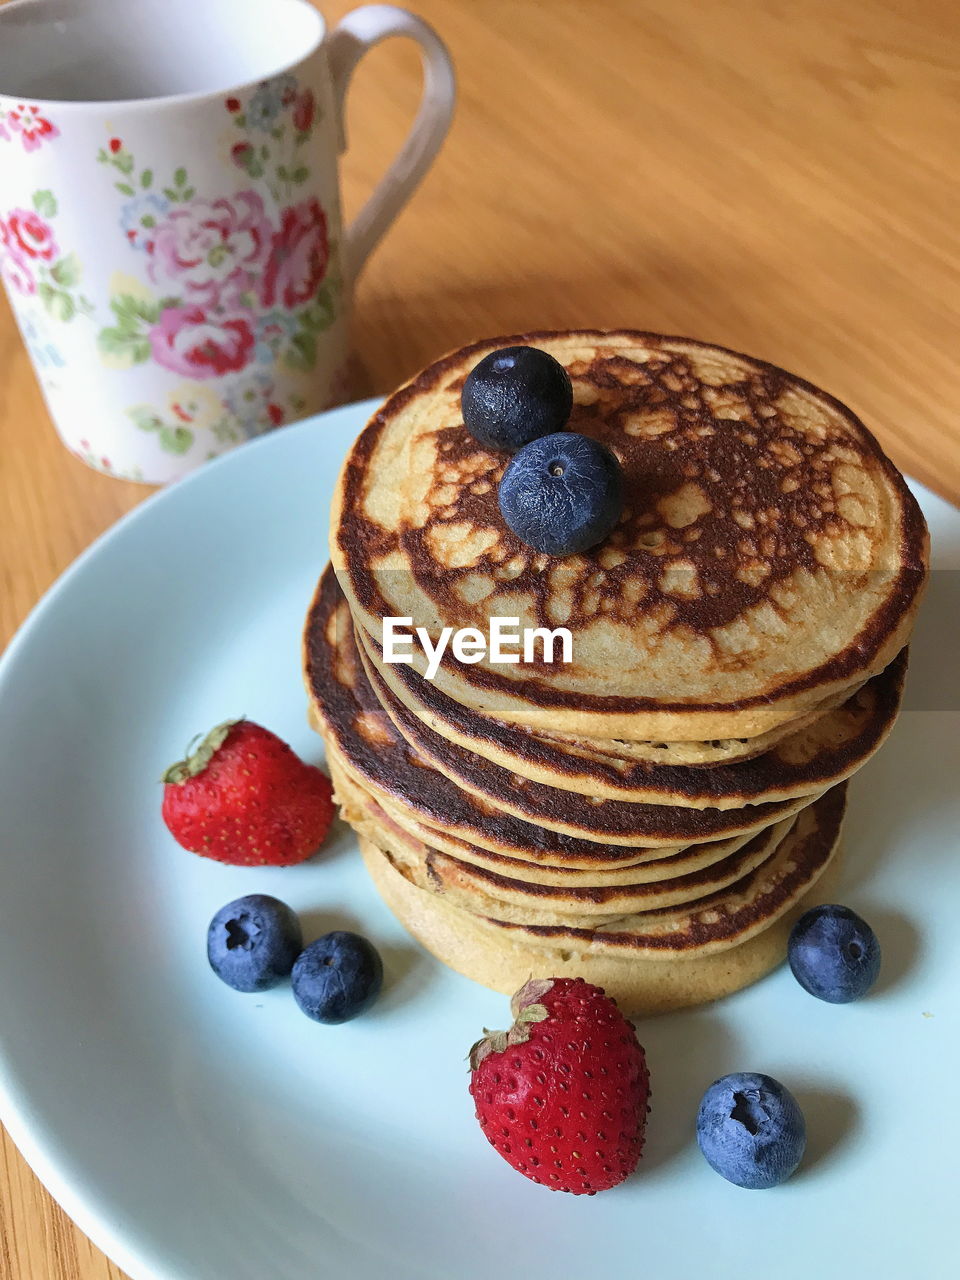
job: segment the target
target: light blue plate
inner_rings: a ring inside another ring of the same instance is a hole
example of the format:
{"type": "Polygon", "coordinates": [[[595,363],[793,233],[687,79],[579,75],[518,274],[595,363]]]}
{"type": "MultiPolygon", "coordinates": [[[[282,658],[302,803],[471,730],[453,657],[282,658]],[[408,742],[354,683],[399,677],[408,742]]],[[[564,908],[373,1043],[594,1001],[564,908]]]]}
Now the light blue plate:
{"type": "Polygon", "coordinates": [[[271,726],[309,759],[320,759],[319,741],[307,728],[298,654],[303,616],[325,558],[330,492],[343,454],[372,407],[357,404],[246,446],[143,505],[88,551],[41,602],[0,667],[0,1112],[14,1139],[52,1192],[90,1237],[134,1277],[185,1280],[488,1280],[579,1280],[602,1275],[668,1280],[928,1279],[956,1274],[960,948],[960,702],[957,643],[960,513],[924,492],[938,563],[915,645],[910,704],[887,746],[853,783],[843,898],[875,924],[886,951],[882,984],[863,1004],[834,1008],[808,997],[785,970],[716,1006],[640,1024],[652,1074],[653,1108],[642,1170],[620,1189],[589,1199],[550,1193],[511,1171],[484,1141],[471,1111],[464,1054],[481,1029],[508,1022],[507,1001],[446,971],[412,942],[379,901],[343,828],[319,858],[293,870],[236,870],[182,852],[161,825],[159,774],[196,732],[239,713],[271,726]],[[340,925],[359,927],[384,949],[388,984],[375,1012],[343,1027],[319,1027],[298,1013],[287,988],[252,997],[231,992],[208,972],[204,951],[207,920],[225,901],[252,890],[278,894],[305,915],[308,937],[340,925]],[[732,1187],[706,1167],[693,1138],[700,1091],[731,1069],[763,1070],[785,1081],[804,1105],[811,1139],[803,1170],[785,1187],[757,1194],[732,1187]]]}

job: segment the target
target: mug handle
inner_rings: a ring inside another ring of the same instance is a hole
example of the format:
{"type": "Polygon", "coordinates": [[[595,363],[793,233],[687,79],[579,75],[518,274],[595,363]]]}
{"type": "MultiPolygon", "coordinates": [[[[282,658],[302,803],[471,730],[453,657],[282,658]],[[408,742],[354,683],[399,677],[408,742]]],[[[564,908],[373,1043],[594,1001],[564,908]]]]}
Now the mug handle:
{"type": "Polygon", "coordinates": [[[338,119],[340,153],[347,149],[344,118],[345,98],[352,74],[363,55],[382,40],[392,36],[407,36],[417,41],[423,52],[424,84],[419,109],[410,132],[402,148],[345,233],[344,265],[348,280],[353,283],[362,270],[369,255],[412,194],[433,161],[450,127],[456,95],[455,75],[450,55],[435,31],[419,17],[392,5],[373,4],[358,8],[345,16],[327,38],[327,53],[338,119]]]}

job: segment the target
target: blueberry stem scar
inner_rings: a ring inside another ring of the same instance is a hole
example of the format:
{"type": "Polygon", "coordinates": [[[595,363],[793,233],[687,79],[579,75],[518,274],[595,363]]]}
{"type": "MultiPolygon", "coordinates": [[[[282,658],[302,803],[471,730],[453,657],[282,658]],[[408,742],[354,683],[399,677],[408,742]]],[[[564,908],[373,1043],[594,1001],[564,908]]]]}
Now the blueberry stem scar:
{"type": "Polygon", "coordinates": [[[227,934],[227,950],[239,949],[250,950],[254,937],[259,931],[250,921],[248,917],[228,920],[225,926],[227,934]]]}
{"type": "Polygon", "coordinates": [[[767,1116],[760,1104],[759,1095],[755,1090],[749,1092],[737,1092],[733,1094],[734,1106],[730,1113],[732,1119],[742,1124],[751,1135],[756,1135],[767,1116]]]}

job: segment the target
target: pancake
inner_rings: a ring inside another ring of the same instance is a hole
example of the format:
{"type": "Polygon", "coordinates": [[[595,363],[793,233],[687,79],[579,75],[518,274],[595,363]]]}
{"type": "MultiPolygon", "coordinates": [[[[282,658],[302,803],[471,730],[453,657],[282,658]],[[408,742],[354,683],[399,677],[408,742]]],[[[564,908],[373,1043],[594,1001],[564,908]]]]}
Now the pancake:
{"type": "Polygon", "coordinates": [[[308,690],[329,751],[350,767],[371,789],[409,806],[423,821],[449,831],[472,844],[521,859],[527,857],[557,865],[609,865],[638,859],[636,853],[615,852],[617,845],[627,849],[680,846],[759,830],[799,810],[805,799],[758,805],[742,810],[696,809],[592,799],[519,779],[432,734],[429,758],[413,741],[429,732],[398,706],[386,714],[379,690],[375,692],[361,665],[347,611],[332,574],[323,574],[304,629],[304,671],[308,690]],[[447,772],[457,770],[456,783],[447,772]]]}
{"type": "Polygon", "coordinates": [[[785,960],[788,935],[796,919],[810,906],[834,900],[839,858],[833,857],[819,879],[786,911],[762,932],[732,948],[700,958],[654,960],[559,946],[549,947],[525,937],[523,930],[509,929],[461,910],[410,883],[373,844],[361,837],[359,843],[366,868],[382,898],[411,935],[444,964],[474,981],[505,994],[511,994],[531,977],[580,977],[603,988],[629,1016],[651,1016],[716,1000],[760,980],[785,960]]]}
{"type": "Polygon", "coordinates": [[[567,790],[544,784],[505,769],[434,733],[392,696],[374,668],[366,664],[361,651],[361,662],[375,695],[403,737],[415,751],[460,788],[528,822],[540,824],[555,831],[616,844],[677,844],[757,831],[809,802],[808,795],[770,802],[759,801],[735,808],[693,807],[675,804],[673,795],[658,804],[603,798],[593,793],[567,790]]]}
{"type": "Polygon", "coordinates": [[[476,915],[495,918],[512,923],[544,926],[549,925],[588,929],[612,925],[632,915],[668,907],[686,907],[733,884],[770,857],[795,820],[790,818],[756,835],[736,853],[699,872],[669,880],[603,888],[543,886],[504,876],[459,860],[413,839],[404,829],[373,808],[366,811],[355,826],[356,831],[386,853],[412,883],[476,915]]]}
{"type": "MultiPolygon", "coordinates": [[[[927,571],[927,536],[921,513],[899,473],[861,422],[834,398],[776,367],[706,343],[642,333],[590,331],[524,334],[471,345],[440,360],[392,396],[360,435],[344,465],[332,510],[331,557],[356,621],[378,640],[383,617],[409,617],[436,637],[443,626],[488,628],[490,616],[518,617],[522,627],[569,627],[574,638],[572,663],[463,664],[445,656],[434,682],[453,699],[501,721],[583,737],[648,742],[751,738],[775,730],[884,669],[906,643],[927,571]],[[497,346],[532,343],[556,356],[572,375],[575,404],[569,427],[609,444],[623,467],[626,505],[619,525],[603,543],[582,555],[553,559],[528,548],[507,529],[497,506],[497,486],[507,459],[480,447],[463,427],[458,396],[467,372],[497,346]]],[[[415,644],[413,662],[422,673],[426,659],[415,644]]]]}
{"type": "MultiPolygon", "coordinates": [[[[542,942],[569,943],[611,953],[638,955],[644,958],[708,955],[736,945],[761,932],[789,908],[822,873],[838,844],[845,809],[847,784],[841,784],[801,811],[772,856],[737,882],[687,907],[668,908],[625,917],[614,923],[587,930],[552,925],[522,926],[542,942]]],[[[522,927],[501,921],[499,926],[508,930],[522,927]]]]}
{"type": "MultiPolygon", "coordinates": [[[[413,815],[418,823],[437,833],[437,844],[445,834],[474,848],[537,865],[574,870],[604,871],[633,865],[641,857],[653,858],[678,852],[676,847],[649,848],[611,845],[564,835],[522,821],[476,801],[424,762],[418,764],[413,753],[403,751],[402,738],[388,739],[383,725],[372,731],[384,734],[380,740],[371,737],[372,750],[354,753],[351,760],[343,754],[334,728],[318,714],[313,722],[324,740],[331,774],[338,770],[367,787],[385,809],[395,814],[413,815]]],[[[356,738],[350,738],[347,745],[356,745],[356,738]]],[[[390,724],[385,712],[382,719],[390,724]]]]}
{"type": "MultiPolygon", "coordinates": [[[[664,908],[619,918],[613,923],[587,929],[561,925],[518,925],[498,918],[484,918],[500,931],[501,939],[516,937],[532,948],[569,950],[581,956],[599,953],[630,959],[660,961],[697,959],[735,947],[764,931],[801,898],[822,874],[838,844],[846,800],[846,784],[842,784],[799,814],[771,857],[734,884],[686,906],[664,908]]],[[[391,858],[389,862],[402,874],[406,874],[404,865],[391,858]]]]}
{"type": "Polygon", "coordinates": [[[750,738],[726,738],[709,741],[669,742],[629,742],[623,739],[601,739],[571,735],[546,729],[527,730],[550,741],[556,741],[585,753],[613,759],[617,762],[633,761],[680,766],[706,767],[750,759],[771,749],[784,738],[810,726],[819,718],[844,702],[862,686],[861,681],[823,701],[810,711],[766,733],[750,738]]]}
{"type": "MultiPolygon", "coordinates": [[[[515,874],[532,883],[557,884],[579,883],[594,886],[636,883],[643,879],[660,879],[671,868],[679,868],[678,872],[697,870],[733,852],[753,836],[745,835],[726,840],[687,846],[683,849],[614,849],[618,859],[609,865],[596,863],[589,855],[567,865],[554,865],[537,858],[518,858],[470,843],[440,826],[427,823],[408,806],[383,792],[369,788],[333,748],[329,751],[327,764],[334,787],[334,798],[347,822],[355,826],[362,818],[362,804],[369,799],[375,802],[393,822],[409,833],[412,838],[478,866],[502,874],[515,874]]],[[[597,853],[603,847],[590,844],[588,852],[597,853]]],[[[315,718],[311,713],[311,725],[318,729],[315,718]]]]}
{"type": "Polygon", "coordinates": [[[382,796],[375,798],[334,764],[331,775],[346,821],[353,823],[361,799],[372,798],[394,823],[410,834],[413,839],[450,854],[457,859],[501,875],[516,877],[533,884],[595,888],[643,883],[694,873],[728,857],[754,837],[752,833],[720,841],[690,845],[679,851],[668,849],[641,850],[642,857],[638,861],[618,864],[609,868],[570,868],[508,857],[467,843],[438,828],[417,822],[406,807],[394,803],[382,796]]]}
{"type": "Polygon", "coordinates": [[[412,743],[443,770],[430,749],[434,734],[528,780],[582,794],[638,803],[728,809],[819,793],[852,775],[878,749],[894,724],[902,695],[908,655],[905,649],[886,670],[861,687],[850,699],[751,760],[703,768],[615,760],[570,744],[551,741],[483,715],[454,701],[408,666],[384,663],[376,642],[358,630],[364,664],[382,703],[405,735],[408,719],[393,716],[397,703],[431,732],[412,739],[412,743]]]}
{"type": "Polygon", "coordinates": [[[682,867],[660,878],[603,886],[583,884],[581,878],[558,886],[527,882],[521,871],[513,875],[481,867],[431,847],[394,820],[372,797],[364,795],[341,777],[336,781],[337,797],[355,830],[404,866],[404,874],[420,887],[436,893],[466,910],[519,923],[580,925],[588,928],[646,910],[692,902],[736,882],[770,856],[795,820],[789,818],[744,842],[738,850],[692,873],[682,867]]]}

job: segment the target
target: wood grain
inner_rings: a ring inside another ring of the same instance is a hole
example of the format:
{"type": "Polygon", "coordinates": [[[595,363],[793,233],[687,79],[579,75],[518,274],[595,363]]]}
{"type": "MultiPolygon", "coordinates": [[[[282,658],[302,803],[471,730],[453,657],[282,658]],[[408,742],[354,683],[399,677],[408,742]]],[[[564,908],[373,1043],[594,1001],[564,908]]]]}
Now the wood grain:
{"type": "MultiPolygon", "coordinates": [[[[861,413],[900,465],[954,500],[960,499],[960,311],[960,254],[955,227],[960,191],[955,142],[960,134],[960,29],[953,0],[802,0],[549,0],[420,0],[416,9],[442,32],[458,64],[462,97],[451,139],[425,186],[372,261],[358,291],[354,339],[365,369],[354,393],[385,390],[444,350],[477,336],[543,326],[624,325],[692,334],[765,356],[824,385],[861,413]]],[[[5,640],[57,574],[98,534],[147,495],[147,489],[98,476],[63,451],[52,430],[5,304],[0,302],[0,639],[5,640]]],[[[6,1138],[0,1151],[0,1276],[21,1280],[119,1280],[120,1275],[55,1208],[6,1138]]],[[[356,208],[404,134],[418,93],[418,57],[413,47],[393,41],[372,53],[357,75],[349,107],[350,152],[343,167],[347,208],[356,208]]],[[[322,7],[332,21],[352,6],[333,0],[322,7]]]]}

